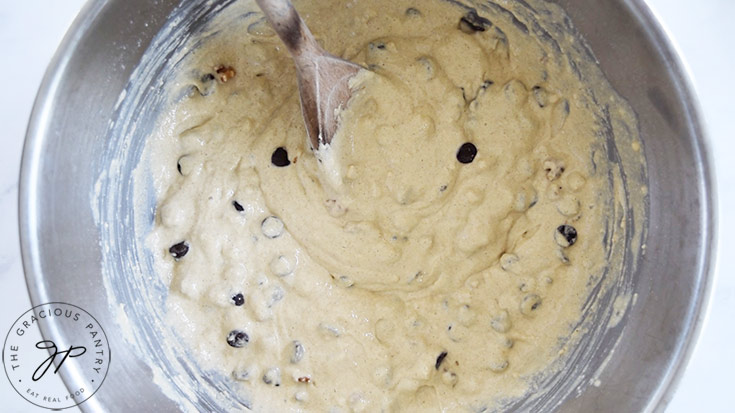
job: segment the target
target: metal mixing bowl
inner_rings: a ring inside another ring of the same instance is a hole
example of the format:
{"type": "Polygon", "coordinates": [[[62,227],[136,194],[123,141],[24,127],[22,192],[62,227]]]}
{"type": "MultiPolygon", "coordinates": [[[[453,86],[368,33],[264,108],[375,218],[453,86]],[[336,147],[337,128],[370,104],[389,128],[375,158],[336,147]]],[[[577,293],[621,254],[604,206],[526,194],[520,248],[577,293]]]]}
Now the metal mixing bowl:
{"type": "MultiPolygon", "coordinates": [[[[141,264],[131,236],[136,221],[130,197],[134,184],[129,178],[143,147],[141,141],[121,141],[109,133],[122,113],[120,99],[147,49],[180,2],[176,0],[110,0],[89,2],[67,35],[50,66],[40,90],[28,130],[22,163],[20,197],[20,228],[23,260],[33,305],[57,300],[73,303],[95,315],[111,340],[112,361],[106,382],[92,398],[80,406],[85,410],[173,411],[179,407],[154,382],[154,374],[142,354],[119,337],[124,334],[111,309],[121,303],[147,311],[149,304],[132,292],[108,296],[102,274],[111,269],[123,272],[141,264]],[[116,187],[99,187],[102,172],[118,174],[116,187]],[[93,208],[99,190],[112,216],[93,208]],[[114,164],[110,152],[125,153],[123,164],[114,164]],[[107,235],[113,227],[117,232],[112,242],[107,235]]],[[[632,278],[631,288],[638,298],[618,328],[609,330],[589,362],[594,370],[605,362],[605,367],[594,386],[586,380],[566,390],[554,404],[561,411],[630,412],[663,410],[685,366],[702,323],[711,284],[715,220],[712,173],[694,97],[678,58],[652,15],[640,0],[558,0],[588,43],[613,87],[628,101],[637,114],[648,167],[649,214],[647,225],[647,248],[632,278]]],[[[188,2],[188,11],[201,14],[213,12],[230,1],[212,2],[188,2]]],[[[217,386],[211,377],[192,369],[183,382],[217,386]]],[[[160,344],[150,326],[136,324],[133,328],[147,336],[151,349],[160,344]]],[[[142,283],[150,281],[153,293],[163,296],[166,291],[149,275],[134,273],[142,283]]],[[[221,400],[193,400],[201,409],[222,406],[221,400]]],[[[139,113],[140,127],[150,127],[156,113],[139,113]]],[[[65,336],[73,333],[57,329],[41,331],[46,337],[65,336]]],[[[62,370],[66,385],[75,381],[75,371],[62,370]]],[[[196,31],[198,21],[184,24],[182,30],[196,31]]],[[[164,369],[164,381],[182,380],[167,376],[164,369]]],[[[143,74],[155,80],[157,71],[143,74]]]]}

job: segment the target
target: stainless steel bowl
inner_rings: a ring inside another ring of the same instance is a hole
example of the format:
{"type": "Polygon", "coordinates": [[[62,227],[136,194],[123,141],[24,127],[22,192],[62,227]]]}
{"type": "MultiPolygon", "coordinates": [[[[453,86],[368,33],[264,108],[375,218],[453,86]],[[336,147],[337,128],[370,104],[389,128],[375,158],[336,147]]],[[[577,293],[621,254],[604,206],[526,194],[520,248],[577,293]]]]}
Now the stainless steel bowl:
{"type": "MultiPolygon", "coordinates": [[[[107,379],[96,395],[80,406],[85,410],[174,410],[179,407],[154,382],[154,374],[140,352],[120,338],[123,332],[111,309],[121,304],[143,311],[155,311],[156,306],[144,301],[130,289],[118,295],[107,295],[102,273],[117,269],[162,297],[166,290],[147,273],[150,257],[140,256],[131,226],[149,222],[153,212],[150,202],[147,217],[133,215],[131,197],[134,185],[129,178],[142,150],[142,139],[124,140],[110,132],[126,112],[120,100],[143,56],[180,1],[176,0],[111,0],[89,2],[67,35],[50,66],[40,90],[27,133],[22,163],[20,197],[20,229],[23,260],[33,305],[54,301],[72,302],[92,313],[106,330],[111,342],[112,361],[107,379]],[[99,186],[99,176],[117,175],[116,186],[99,186]],[[94,207],[97,198],[103,199],[104,212],[94,207]],[[113,154],[126,161],[113,165],[113,154]]],[[[606,363],[596,386],[586,380],[567,388],[552,405],[560,411],[633,412],[662,410],[670,399],[689,356],[702,323],[711,284],[715,222],[713,178],[697,106],[679,60],[656,21],[641,0],[558,0],[594,53],[611,84],[629,102],[637,114],[648,165],[649,210],[646,249],[632,278],[632,289],[638,298],[618,328],[609,331],[588,361],[593,370],[606,363]]],[[[162,380],[207,387],[222,384],[193,367],[186,378],[168,377],[164,367],[162,380]]],[[[227,6],[232,0],[184,2],[187,13],[201,17],[227,6]]],[[[133,328],[146,339],[148,348],[156,349],[158,336],[149,326],[136,324],[133,328]]],[[[215,408],[227,405],[195,393],[193,402],[202,408],[215,408]]],[[[203,24],[200,18],[182,22],[179,33],[193,33],[203,24]]],[[[150,128],[156,113],[139,113],[139,127],[150,128]]],[[[149,68],[145,74],[153,88],[158,72],[149,68]]],[[[74,333],[58,330],[42,332],[46,336],[67,336],[74,333]]],[[[76,371],[67,371],[62,375],[67,385],[74,382],[76,371]]]]}

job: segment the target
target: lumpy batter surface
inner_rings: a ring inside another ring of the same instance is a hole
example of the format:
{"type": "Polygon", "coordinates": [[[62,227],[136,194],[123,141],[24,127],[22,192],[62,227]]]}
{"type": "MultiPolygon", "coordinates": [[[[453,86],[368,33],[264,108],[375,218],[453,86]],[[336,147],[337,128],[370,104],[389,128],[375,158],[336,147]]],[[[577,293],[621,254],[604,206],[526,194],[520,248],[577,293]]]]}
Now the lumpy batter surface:
{"type": "Polygon", "coordinates": [[[155,228],[148,239],[160,275],[170,286],[167,317],[201,365],[232,377],[232,390],[246,394],[254,411],[476,411],[500,407],[531,390],[535,379],[549,372],[575,342],[573,337],[592,287],[604,269],[620,265],[609,261],[605,238],[616,199],[612,181],[615,175],[604,155],[600,109],[579,73],[560,52],[566,43],[541,42],[542,33],[491,10],[479,13],[442,1],[297,1],[296,7],[326,48],[367,68],[353,80],[354,94],[342,117],[332,149],[338,174],[328,175],[308,148],[292,62],[279,40],[260,17],[248,15],[197,42],[168,91],[172,100],[149,143],[148,154],[158,200],[155,228]]]}

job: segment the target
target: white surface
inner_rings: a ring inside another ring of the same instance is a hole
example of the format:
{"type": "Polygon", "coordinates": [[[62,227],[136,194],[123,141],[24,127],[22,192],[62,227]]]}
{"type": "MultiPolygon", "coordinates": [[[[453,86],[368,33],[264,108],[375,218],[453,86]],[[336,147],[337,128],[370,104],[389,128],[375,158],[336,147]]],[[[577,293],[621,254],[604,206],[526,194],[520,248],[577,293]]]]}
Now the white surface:
{"type": "MultiPolygon", "coordinates": [[[[730,21],[735,14],[735,0],[647,0],[677,43],[692,73],[708,130],[715,159],[719,201],[719,263],[709,318],[688,369],[667,411],[671,413],[708,412],[730,412],[735,410],[735,392],[732,388],[735,357],[732,345],[735,341],[735,280],[735,216],[729,212],[735,210],[735,169],[730,158],[735,152],[735,100],[735,83],[732,79],[735,68],[735,48],[730,21]]],[[[23,276],[18,240],[17,209],[18,174],[25,129],[35,95],[46,67],[67,28],[84,2],[80,0],[0,0],[0,76],[3,94],[0,112],[0,124],[2,128],[2,149],[0,153],[0,286],[0,334],[4,335],[16,318],[31,307],[23,276]]],[[[47,412],[30,404],[16,394],[5,377],[0,377],[0,410],[12,412],[47,412]]],[[[69,409],[65,413],[79,410],[69,409]]]]}

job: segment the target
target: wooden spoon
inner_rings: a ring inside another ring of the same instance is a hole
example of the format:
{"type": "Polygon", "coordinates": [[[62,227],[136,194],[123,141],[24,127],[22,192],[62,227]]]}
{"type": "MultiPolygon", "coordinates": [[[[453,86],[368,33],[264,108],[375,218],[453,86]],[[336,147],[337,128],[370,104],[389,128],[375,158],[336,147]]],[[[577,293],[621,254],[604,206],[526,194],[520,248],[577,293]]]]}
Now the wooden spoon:
{"type": "Polygon", "coordinates": [[[337,128],[337,111],[345,106],[351,95],[349,80],[360,70],[361,66],[339,58],[327,52],[318,45],[312,34],[294,8],[289,0],[255,0],[268,20],[293,57],[297,71],[302,111],[310,144],[314,150],[319,150],[321,145],[326,146],[330,144],[337,128]]]}

